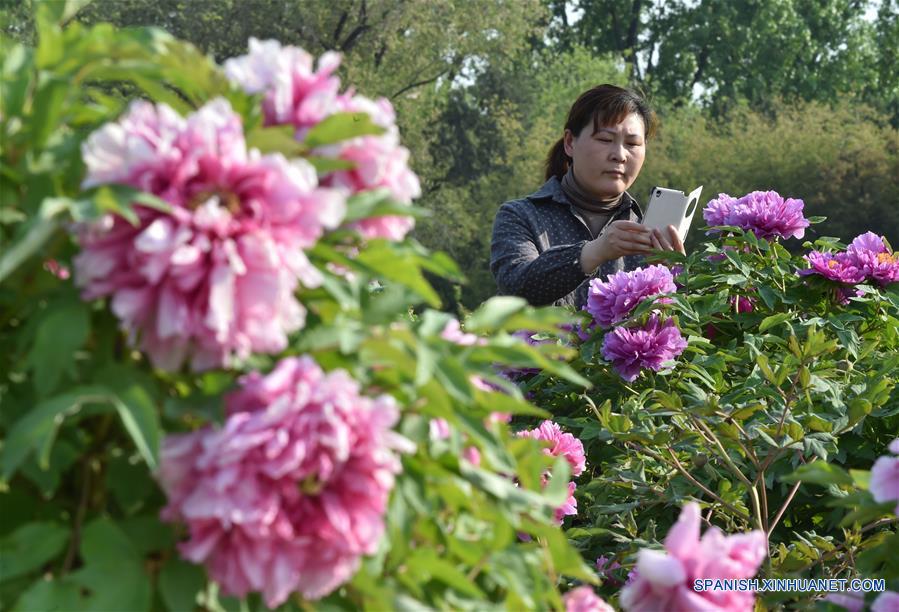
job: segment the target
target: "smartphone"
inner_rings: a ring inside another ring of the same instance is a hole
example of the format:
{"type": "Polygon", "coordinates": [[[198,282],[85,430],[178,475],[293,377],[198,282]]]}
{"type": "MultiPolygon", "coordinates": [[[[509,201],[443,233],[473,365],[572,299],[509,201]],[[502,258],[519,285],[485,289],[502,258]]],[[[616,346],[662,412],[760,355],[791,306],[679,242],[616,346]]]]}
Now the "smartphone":
{"type": "Polygon", "coordinates": [[[646,228],[665,230],[669,224],[677,229],[681,242],[685,241],[688,232],[702,191],[702,185],[687,195],[681,191],[659,187],[651,188],[647,209],[642,223],[646,228]]]}

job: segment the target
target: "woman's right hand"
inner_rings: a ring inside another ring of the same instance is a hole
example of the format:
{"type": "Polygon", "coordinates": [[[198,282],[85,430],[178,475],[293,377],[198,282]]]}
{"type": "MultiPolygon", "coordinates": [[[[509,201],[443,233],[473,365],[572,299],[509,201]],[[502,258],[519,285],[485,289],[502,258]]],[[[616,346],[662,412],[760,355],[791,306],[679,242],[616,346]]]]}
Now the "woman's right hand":
{"type": "Polygon", "coordinates": [[[609,224],[598,237],[585,245],[581,253],[581,266],[585,274],[590,274],[602,263],[628,255],[637,255],[646,254],[653,250],[652,231],[640,224],[632,221],[618,220],[609,224]]]}

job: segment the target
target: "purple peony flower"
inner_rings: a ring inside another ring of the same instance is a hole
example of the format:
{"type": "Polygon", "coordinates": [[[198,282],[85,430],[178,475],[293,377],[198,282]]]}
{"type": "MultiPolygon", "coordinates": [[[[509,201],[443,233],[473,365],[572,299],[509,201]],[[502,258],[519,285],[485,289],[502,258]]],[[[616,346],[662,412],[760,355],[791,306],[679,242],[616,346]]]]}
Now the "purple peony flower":
{"type": "Polygon", "coordinates": [[[627,381],[633,381],[644,367],[659,372],[665,363],[679,356],[688,345],[672,318],[663,322],[654,313],[644,327],[617,327],[605,336],[602,348],[603,357],[612,363],[617,372],[627,381]]]}
{"type": "Polygon", "coordinates": [[[294,591],[309,599],[320,599],[351,578],[364,556],[375,553],[384,530],[388,498],[401,465],[396,451],[413,451],[411,443],[391,430],[400,414],[391,396],[372,398],[359,394],[359,384],[339,369],[326,374],[309,356],[284,358],[266,377],[254,371],[240,379],[240,388],[226,397],[227,419],[222,427],[209,426],[191,433],[166,436],[162,446],[158,479],[169,500],[161,518],[186,523],[189,538],[178,546],[182,556],[195,563],[202,563],[226,593],[240,597],[259,590],[270,608],[278,607],[294,591]]]}
{"type": "Polygon", "coordinates": [[[703,212],[703,216],[709,225],[727,225],[739,227],[747,231],[752,231],[758,238],[802,238],[809,222],[803,215],[804,204],[802,200],[790,198],[785,199],[774,191],[754,191],[738,199],[721,193],[717,199],[709,202],[703,212]]]}
{"type": "Polygon", "coordinates": [[[595,279],[591,280],[585,309],[591,314],[599,325],[607,327],[624,319],[645,299],[657,295],[677,292],[671,271],[663,265],[654,265],[646,268],[638,268],[629,272],[622,271],[609,275],[606,282],[595,279]]]}
{"type": "Polygon", "coordinates": [[[842,253],[835,254],[816,251],[812,251],[804,257],[812,267],[797,272],[800,276],[819,275],[830,280],[850,284],[854,284],[864,280],[864,273],[855,266],[852,259],[848,254],[842,253]]]}
{"type": "Polygon", "coordinates": [[[871,612],[899,612],[899,593],[892,591],[883,591],[872,604],[871,608],[871,612]]]}
{"type": "Polygon", "coordinates": [[[644,549],[639,552],[636,568],[620,594],[620,602],[623,609],[630,612],[682,612],[707,611],[752,612],[756,598],[752,592],[710,590],[699,592],[693,589],[694,579],[747,579],[754,576],[767,553],[765,535],[760,531],[727,536],[715,527],[709,528],[700,539],[701,518],[699,504],[689,503],[683,509],[677,522],[671,529],[665,539],[665,552],[644,549]]]}
{"type": "Polygon", "coordinates": [[[883,286],[899,281],[899,255],[890,252],[886,245],[883,237],[878,236],[872,232],[867,232],[853,239],[845,254],[855,267],[864,275],[876,281],[883,286]]]}
{"type": "Polygon", "coordinates": [[[731,210],[737,205],[738,200],[727,194],[720,193],[717,198],[709,201],[703,211],[703,216],[709,226],[731,225],[729,224],[731,210]]]}
{"type": "MultiPolygon", "coordinates": [[[[894,501],[899,502],[899,457],[886,455],[877,459],[872,467],[869,488],[875,500],[879,503],[894,501]]],[[[899,438],[889,445],[889,450],[896,455],[899,455],[899,438]]],[[[899,515],[899,504],[898,502],[894,512],[899,515]]]]}

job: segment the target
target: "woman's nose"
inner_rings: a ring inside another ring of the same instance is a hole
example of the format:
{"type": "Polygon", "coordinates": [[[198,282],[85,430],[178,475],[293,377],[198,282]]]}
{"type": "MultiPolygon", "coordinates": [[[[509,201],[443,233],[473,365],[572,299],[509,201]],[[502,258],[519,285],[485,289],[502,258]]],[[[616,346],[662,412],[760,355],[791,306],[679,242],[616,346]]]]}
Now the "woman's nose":
{"type": "Polygon", "coordinates": [[[609,156],[611,160],[616,161],[625,161],[626,157],[626,152],[624,146],[619,144],[614,144],[611,148],[609,156]]]}

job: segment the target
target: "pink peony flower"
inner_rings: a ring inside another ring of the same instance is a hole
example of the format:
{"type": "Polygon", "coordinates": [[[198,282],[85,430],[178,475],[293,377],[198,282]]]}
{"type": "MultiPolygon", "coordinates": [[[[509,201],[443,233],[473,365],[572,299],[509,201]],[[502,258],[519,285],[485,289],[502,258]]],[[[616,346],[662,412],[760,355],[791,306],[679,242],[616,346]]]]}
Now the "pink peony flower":
{"type": "Polygon", "coordinates": [[[55,259],[48,259],[43,264],[43,269],[45,270],[60,280],[68,280],[70,277],[70,271],[68,267],[60,263],[55,259]]]}
{"type": "Polygon", "coordinates": [[[99,222],[77,228],[82,251],[74,260],[75,281],[85,300],[110,296],[112,309],[133,342],[161,369],[176,370],[188,359],[196,371],[229,364],[254,352],[275,353],[286,348],[288,334],[304,326],[305,310],[293,295],[299,284],[316,287],[322,278],[303,253],[327,230],[338,226],[345,213],[345,197],[335,190],[319,188],[313,168],[302,160],[290,162],[280,155],[265,155],[246,150],[240,119],[225,100],[217,98],[184,120],[164,105],[135,101],[120,122],[108,124],[90,136],[82,148],[87,171],[84,187],[111,182],[123,183],[152,193],[172,205],[169,213],[135,205],[138,223],[135,227],[118,215],[106,215],[99,222]]]}
{"type": "Polygon", "coordinates": [[[688,345],[672,318],[663,322],[654,313],[644,327],[617,327],[605,336],[602,348],[602,356],[610,362],[622,378],[630,382],[638,376],[644,367],[658,372],[669,362],[681,354],[688,345]]]}
{"type": "Polygon", "coordinates": [[[693,589],[695,579],[747,579],[754,576],[767,553],[765,536],[760,530],[726,537],[719,529],[712,527],[700,538],[700,509],[697,503],[689,503],[683,508],[678,521],[669,532],[665,540],[666,552],[644,549],[638,555],[635,577],[621,591],[620,600],[623,610],[637,612],[692,612],[696,610],[728,612],[751,612],[754,607],[754,594],[750,592],[705,590],[700,592],[693,589]]]}
{"type": "MultiPolygon", "coordinates": [[[[553,456],[564,456],[571,467],[571,477],[576,477],[584,472],[586,465],[586,459],[583,444],[571,434],[562,431],[559,425],[546,419],[537,429],[518,432],[518,437],[526,437],[537,440],[548,441],[553,444],[543,449],[544,453],[553,456]]],[[[563,504],[555,510],[555,520],[561,524],[564,516],[577,514],[577,502],[574,495],[577,485],[573,482],[568,482],[568,497],[563,504]]],[[[544,487],[549,477],[544,474],[543,479],[544,487]]]]}
{"type": "MultiPolygon", "coordinates": [[[[872,467],[869,485],[869,489],[877,503],[882,503],[893,501],[899,501],[899,457],[886,455],[877,459],[872,467]]],[[[889,445],[889,450],[899,456],[899,438],[889,445]]],[[[893,511],[899,516],[899,502],[893,511]]]]}
{"type": "Polygon", "coordinates": [[[871,612],[899,612],[899,593],[891,591],[883,591],[872,604],[871,608],[871,612]]]}
{"type": "Polygon", "coordinates": [[[864,272],[855,267],[850,257],[845,253],[834,254],[816,251],[812,251],[804,257],[812,267],[808,269],[800,270],[798,274],[804,276],[816,274],[833,281],[850,284],[855,284],[864,280],[864,272]]]}
{"type": "Polygon", "coordinates": [[[599,325],[607,327],[624,319],[645,299],[662,294],[673,293],[677,290],[670,270],[662,265],[654,265],[646,268],[638,268],[629,272],[619,272],[609,275],[605,283],[597,279],[590,280],[586,309],[594,318],[599,325]]]}
{"type": "Polygon", "coordinates": [[[448,422],[442,418],[434,418],[429,421],[429,436],[432,441],[443,440],[449,438],[450,434],[450,427],[448,422]]]}
{"type": "Polygon", "coordinates": [[[487,339],[478,336],[474,334],[464,332],[461,327],[460,322],[456,319],[451,319],[446,325],[440,335],[444,339],[448,341],[462,346],[483,345],[487,345],[487,339]]]}
{"type": "Polygon", "coordinates": [[[878,236],[872,232],[866,232],[853,240],[847,249],[846,256],[859,271],[866,276],[876,281],[883,286],[899,281],[899,255],[890,252],[885,243],[884,238],[878,236]]]}
{"type": "Polygon", "coordinates": [[[551,442],[552,444],[544,449],[544,454],[555,456],[563,455],[569,461],[572,476],[576,477],[584,472],[586,465],[586,458],[582,442],[569,433],[563,432],[558,424],[549,420],[545,420],[535,429],[518,432],[518,436],[539,440],[551,442]]]}
{"type": "Polygon", "coordinates": [[[791,237],[802,238],[809,222],[803,215],[804,204],[802,200],[789,198],[785,199],[774,191],[754,191],[736,200],[727,194],[719,194],[718,198],[709,202],[703,212],[703,216],[709,225],[727,225],[739,227],[747,231],[751,231],[759,238],[770,238],[774,237],[787,238],[791,237]]]}
{"type": "MultiPolygon", "coordinates": [[[[326,53],[320,58],[317,70],[313,70],[312,57],[304,50],[290,46],[283,47],[276,41],[259,41],[251,38],[248,55],[225,61],[226,76],[250,93],[265,93],[263,106],[267,125],[293,125],[296,129],[296,139],[304,140],[310,128],[326,117],[338,112],[368,114],[375,124],[384,129],[383,134],[362,136],[313,149],[312,154],[352,162],[353,168],[326,173],[321,179],[322,185],[342,188],[354,193],[383,188],[388,190],[394,201],[407,205],[421,194],[419,179],[409,167],[409,151],[400,145],[393,107],[387,99],[372,100],[349,92],[338,94],[340,80],[331,74],[339,67],[340,55],[332,52],[326,53]]],[[[390,215],[363,219],[352,224],[366,239],[381,238],[400,241],[414,226],[414,218],[407,216],[390,215]]]]}
{"type": "MultiPolygon", "coordinates": [[[[397,203],[408,204],[421,195],[419,179],[409,167],[409,150],[399,144],[399,134],[395,121],[395,113],[389,101],[384,98],[375,101],[357,95],[340,97],[337,108],[342,112],[365,113],[372,117],[374,123],[385,129],[384,134],[363,136],[316,149],[312,153],[355,163],[355,168],[335,171],[322,178],[323,185],[342,187],[354,193],[385,187],[397,203]]],[[[402,240],[414,226],[414,217],[390,215],[364,219],[352,225],[366,238],[385,238],[389,240],[402,240]]]]}
{"type": "Polygon", "coordinates": [[[240,379],[240,388],[226,398],[228,416],[222,428],[207,427],[191,433],[167,436],[163,442],[158,479],[169,500],[161,515],[164,520],[185,522],[190,537],[178,547],[188,561],[205,564],[209,573],[228,594],[242,597],[251,591],[261,591],[269,607],[277,607],[295,590],[308,600],[323,597],[351,578],[359,566],[361,556],[374,553],[384,530],[384,515],[395,476],[402,469],[395,450],[409,450],[410,443],[391,430],[398,418],[397,406],[390,396],[371,398],[359,394],[359,385],[343,371],[324,373],[310,357],[284,358],[268,376],[252,373],[240,379]]]}
{"type": "Polygon", "coordinates": [[[263,93],[263,110],[265,125],[269,126],[290,124],[297,128],[298,139],[302,140],[309,129],[333,113],[337,104],[340,79],[333,75],[340,63],[340,54],[328,51],[319,58],[317,68],[313,66],[313,57],[301,48],[290,46],[282,47],[278,41],[272,40],[261,41],[255,38],[249,38],[249,54],[226,60],[223,66],[226,77],[251,94],[263,93]]]}
{"type": "Polygon", "coordinates": [[[462,454],[462,459],[470,463],[475,466],[479,466],[481,462],[481,454],[478,448],[474,446],[468,446],[463,449],[462,454]]]}
{"type": "Polygon", "coordinates": [[[614,609],[597,595],[590,586],[584,585],[567,592],[563,597],[565,608],[565,612],[614,612],[614,609]]]}

